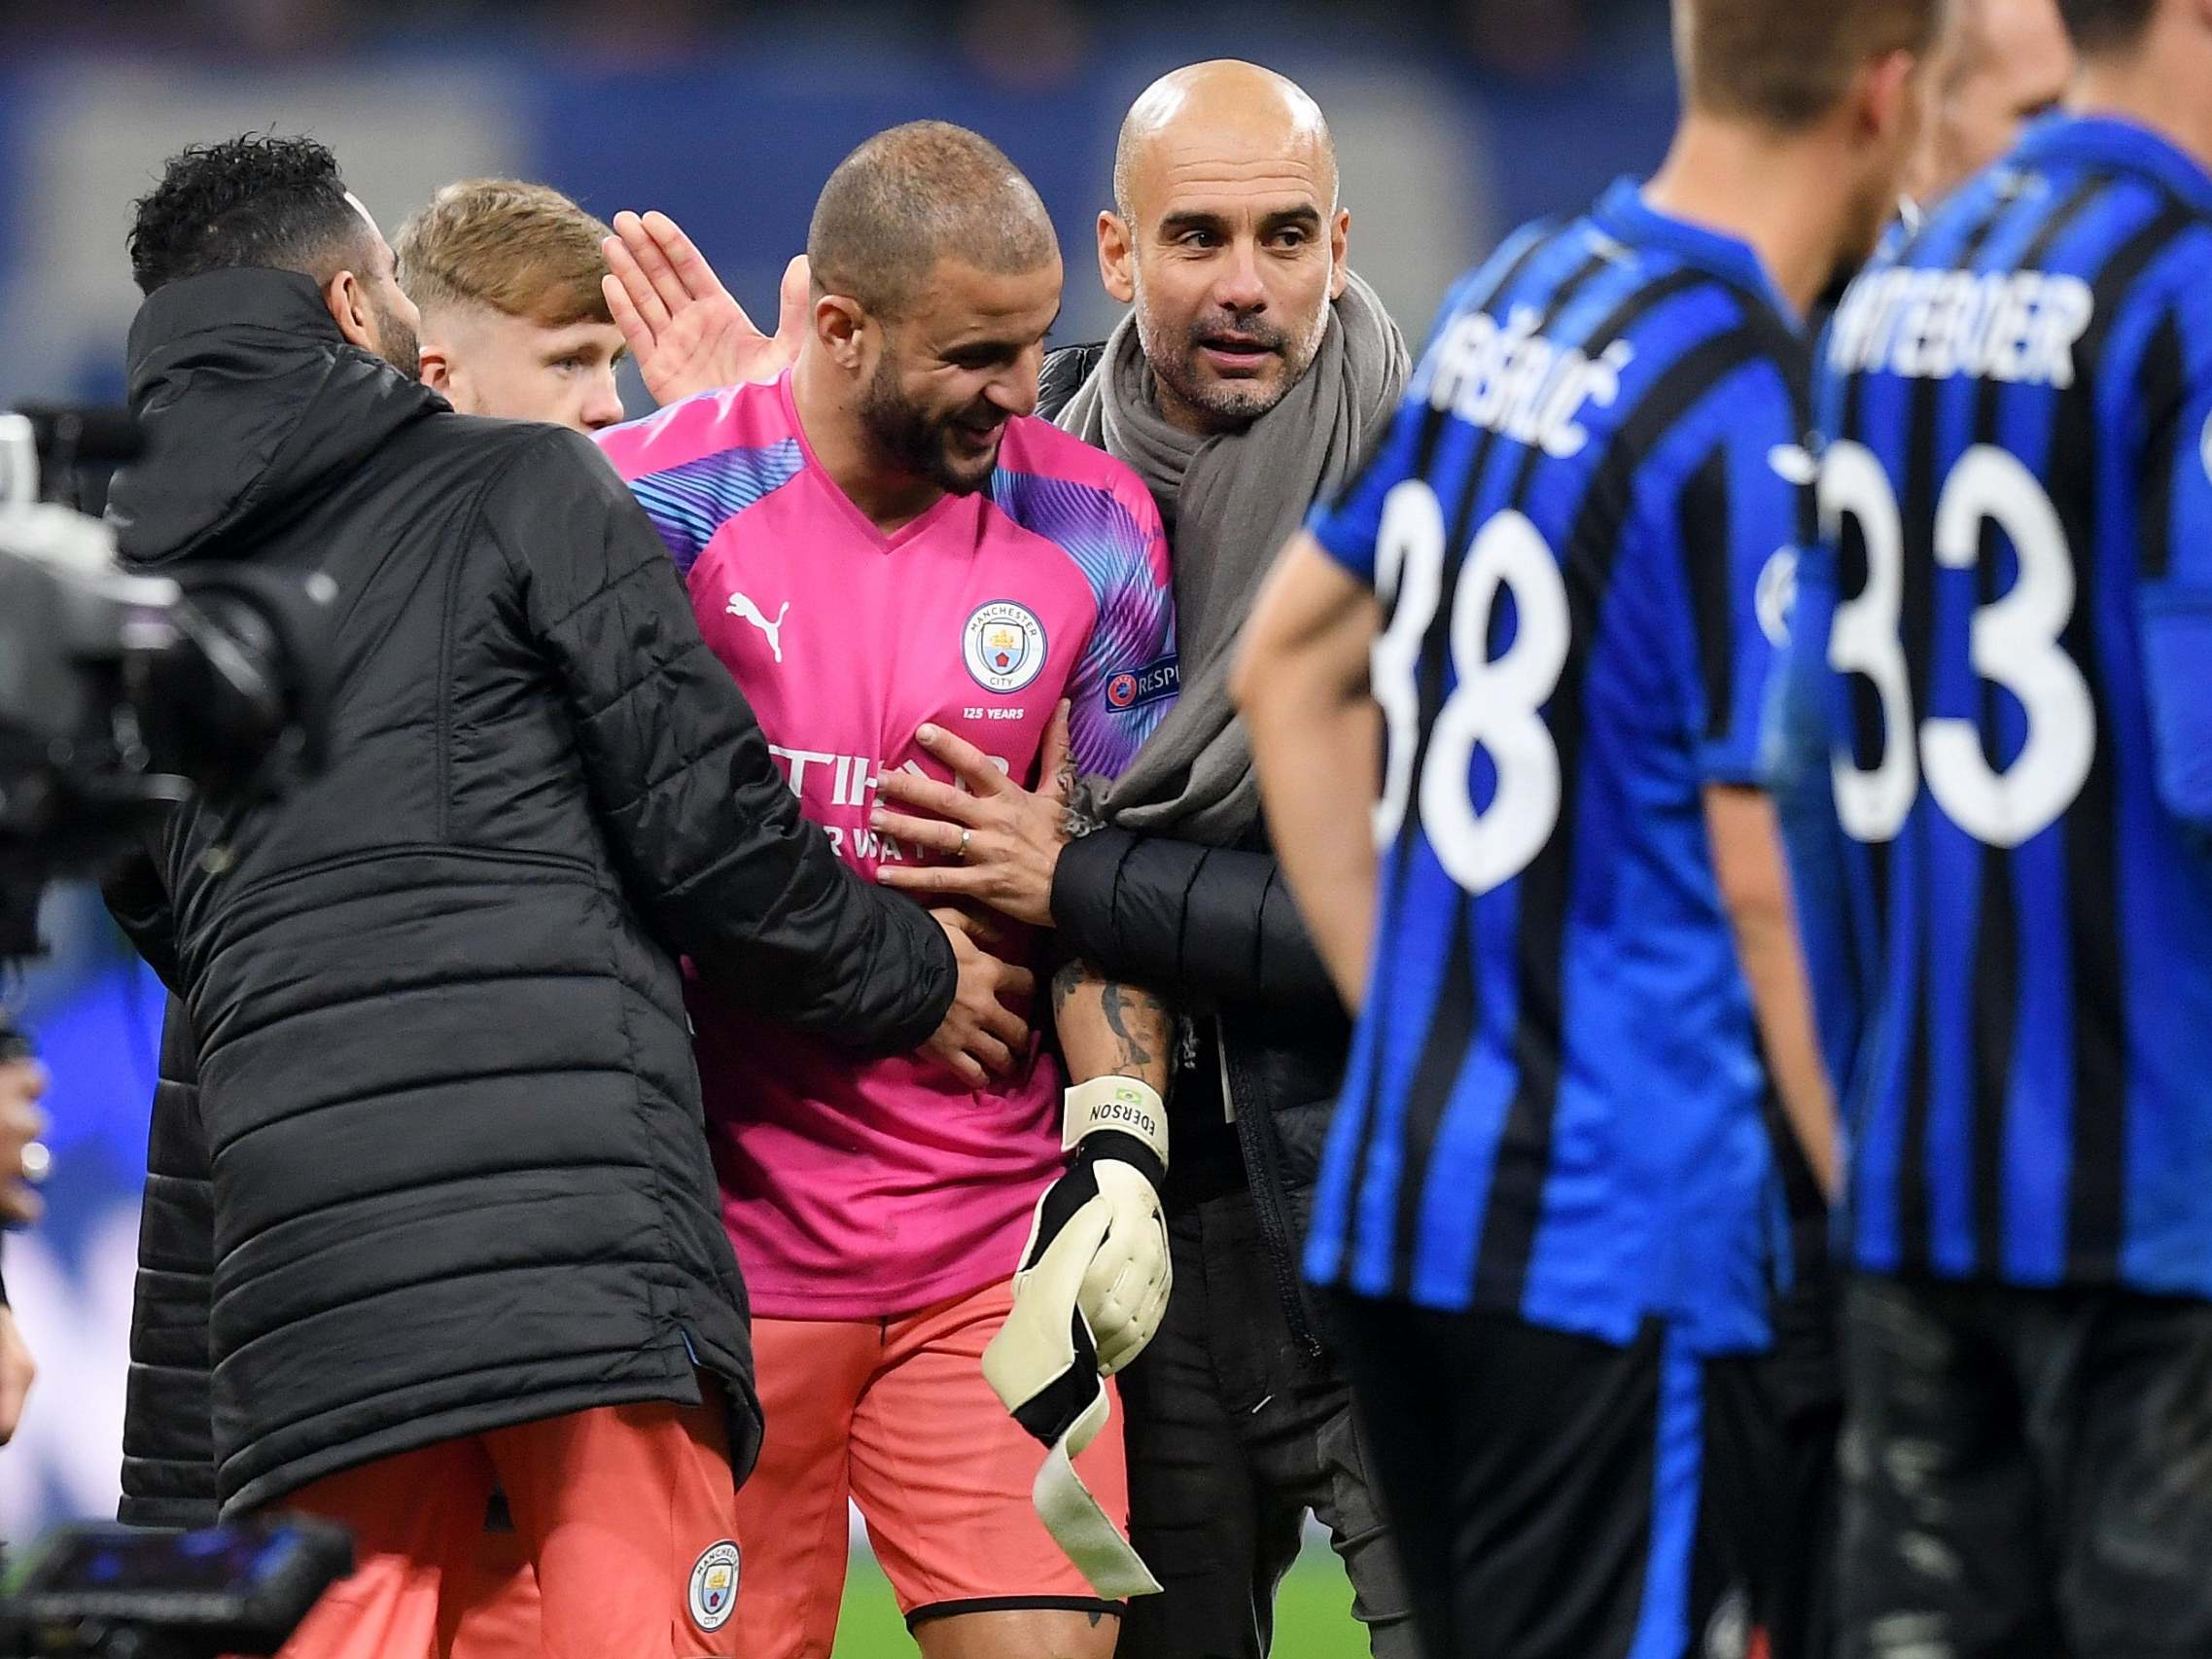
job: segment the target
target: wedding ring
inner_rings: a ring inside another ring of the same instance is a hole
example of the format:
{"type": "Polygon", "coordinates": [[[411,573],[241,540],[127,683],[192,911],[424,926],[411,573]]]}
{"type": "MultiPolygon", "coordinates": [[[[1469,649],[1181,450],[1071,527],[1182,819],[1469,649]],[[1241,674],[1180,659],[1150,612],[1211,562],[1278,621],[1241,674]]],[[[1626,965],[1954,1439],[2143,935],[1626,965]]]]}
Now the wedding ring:
{"type": "Polygon", "coordinates": [[[960,861],[965,863],[967,857],[972,830],[967,828],[963,828],[955,857],[960,861]]]}
{"type": "Polygon", "coordinates": [[[24,1144],[19,1154],[22,1181],[36,1185],[46,1181],[52,1170],[53,1160],[49,1147],[41,1142],[33,1140],[24,1144]]]}

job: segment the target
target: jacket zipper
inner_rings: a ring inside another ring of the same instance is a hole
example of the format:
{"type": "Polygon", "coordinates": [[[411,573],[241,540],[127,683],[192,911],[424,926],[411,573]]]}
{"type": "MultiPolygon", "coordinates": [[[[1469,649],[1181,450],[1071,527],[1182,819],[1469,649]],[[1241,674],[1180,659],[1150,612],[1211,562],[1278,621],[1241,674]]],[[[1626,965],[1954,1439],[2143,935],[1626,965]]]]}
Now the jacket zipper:
{"type": "Polygon", "coordinates": [[[1264,1104],[1249,1112],[1241,1109],[1234,1083],[1225,1019],[1215,1016],[1215,1035],[1225,1110],[1235,1126],[1246,1159],[1247,1181],[1266,1244],[1279,1296],[1293,1337],[1312,1363],[1325,1359],[1325,1349],[1312,1328],[1297,1279],[1289,1225],[1282,1207],[1283,1183],[1279,1136],[1271,1109],[1264,1104]]]}

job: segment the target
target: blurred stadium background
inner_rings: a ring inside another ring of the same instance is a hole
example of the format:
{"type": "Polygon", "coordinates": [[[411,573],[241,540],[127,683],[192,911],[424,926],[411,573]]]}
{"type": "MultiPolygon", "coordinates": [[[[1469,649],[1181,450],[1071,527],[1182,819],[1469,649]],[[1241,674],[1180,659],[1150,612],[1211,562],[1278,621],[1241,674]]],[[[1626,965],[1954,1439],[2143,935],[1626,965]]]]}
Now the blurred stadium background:
{"type": "MultiPolygon", "coordinates": [[[[1173,4],[1129,0],[85,0],[66,6],[0,0],[0,406],[17,399],[120,399],[123,336],[137,301],[122,245],[129,205],[174,148],[252,128],[311,131],[336,148],[351,182],[389,229],[451,178],[505,172],[556,184],[600,215],[659,206],[684,224],[758,318],[772,320],[776,276],[801,242],[814,194],[836,159],[873,130],[927,115],[981,129],[1028,170],[1056,217],[1069,262],[1062,341],[1099,337],[1113,320],[1090,253],[1120,115],[1144,83],[1175,64],[1221,54],[1256,58],[1302,80],[1332,119],[1353,219],[1352,261],[1417,335],[1454,276],[1517,221],[1576,206],[1618,173],[1649,169],[1674,114],[1663,0],[1366,0],[1361,4],[1173,4]]],[[[56,893],[45,911],[53,956],[3,987],[53,1069],[55,1168],[46,1224],[6,1244],[6,1281],[43,1370],[18,1439],[0,1458],[0,1537],[22,1539],[56,1517],[112,1513],[116,1493],[136,1214],[161,998],[87,893],[56,893]]],[[[1286,1659],[1333,1659],[1365,1651],[1348,1618],[1349,1589],[1322,1548],[1287,1587],[1276,1651],[1286,1659]]],[[[887,1591],[864,1560],[856,1564],[841,1655],[910,1652],[887,1591]]]]}

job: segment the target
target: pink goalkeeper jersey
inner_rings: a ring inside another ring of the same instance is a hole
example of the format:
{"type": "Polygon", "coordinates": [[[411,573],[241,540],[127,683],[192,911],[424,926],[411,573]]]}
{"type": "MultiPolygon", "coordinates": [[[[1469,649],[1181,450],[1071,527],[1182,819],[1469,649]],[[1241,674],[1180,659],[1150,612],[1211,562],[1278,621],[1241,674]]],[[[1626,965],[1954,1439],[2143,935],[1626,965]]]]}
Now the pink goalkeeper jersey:
{"type": "MultiPolygon", "coordinates": [[[[864,876],[885,861],[928,856],[879,839],[868,828],[879,765],[948,776],[913,740],[924,722],[954,730],[1032,786],[1042,739],[1059,699],[1071,698],[1071,748],[1083,772],[1118,775],[1164,715],[1176,688],[1172,588],[1162,525],[1147,490],[1127,467],[1034,417],[1010,421],[989,489],[944,500],[893,536],[883,536],[824,473],[801,431],[787,377],[702,395],[597,438],[659,530],[685,576],[704,636],[745,690],[804,811],[864,876]]],[[[728,1227],[757,1313],[774,1318],[862,1320],[917,1310],[1012,1273],[1036,1197],[1062,1166],[1058,1063],[1036,1049],[1003,1084],[975,1091],[928,1058],[860,1061],[822,1041],[755,1017],[691,985],[698,1060],[728,1227]]]]}

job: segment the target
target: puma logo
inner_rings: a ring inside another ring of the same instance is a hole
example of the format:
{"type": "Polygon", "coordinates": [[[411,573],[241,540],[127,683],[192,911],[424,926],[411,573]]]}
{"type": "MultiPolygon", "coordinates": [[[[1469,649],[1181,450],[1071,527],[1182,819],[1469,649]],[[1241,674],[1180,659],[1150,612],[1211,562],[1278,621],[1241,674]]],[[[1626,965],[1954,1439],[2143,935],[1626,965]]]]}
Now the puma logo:
{"type": "Polygon", "coordinates": [[[784,602],[772,623],[754,601],[742,592],[732,592],[727,604],[727,614],[739,618],[761,631],[769,641],[775,661],[780,664],[782,660],[780,638],[781,628],[790,607],[790,600],[784,602]]]}

